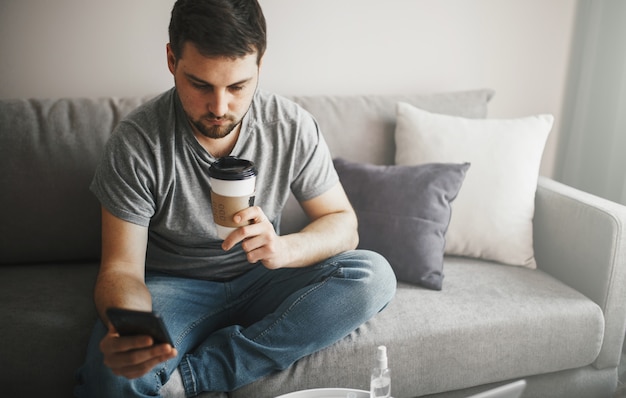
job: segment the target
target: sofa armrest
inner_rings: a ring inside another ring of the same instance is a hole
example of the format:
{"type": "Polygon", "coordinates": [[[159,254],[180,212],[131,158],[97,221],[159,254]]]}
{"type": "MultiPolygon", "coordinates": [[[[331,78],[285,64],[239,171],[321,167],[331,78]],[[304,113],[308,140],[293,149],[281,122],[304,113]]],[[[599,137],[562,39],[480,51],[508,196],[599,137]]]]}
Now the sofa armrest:
{"type": "Polygon", "coordinates": [[[626,329],[626,206],[589,194],[545,177],[540,177],[537,190],[534,223],[534,248],[538,267],[582,293],[598,304],[603,312],[605,320],[604,338],[600,353],[594,364],[599,369],[618,366],[626,329]]]}

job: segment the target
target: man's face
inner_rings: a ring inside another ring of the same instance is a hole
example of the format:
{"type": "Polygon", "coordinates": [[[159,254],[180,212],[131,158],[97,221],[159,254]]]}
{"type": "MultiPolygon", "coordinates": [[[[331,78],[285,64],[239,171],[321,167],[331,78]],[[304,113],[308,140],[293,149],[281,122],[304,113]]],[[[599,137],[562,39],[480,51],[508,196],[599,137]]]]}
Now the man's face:
{"type": "Polygon", "coordinates": [[[175,79],[175,84],[185,112],[195,133],[214,139],[222,138],[228,135],[239,123],[249,108],[257,86],[259,75],[259,67],[256,52],[243,57],[234,59],[223,57],[208,57],[201,55],[192,43],[185,43],[181,57],[177,60],[168,44],[167,48],[168,66],[175,79]]]}

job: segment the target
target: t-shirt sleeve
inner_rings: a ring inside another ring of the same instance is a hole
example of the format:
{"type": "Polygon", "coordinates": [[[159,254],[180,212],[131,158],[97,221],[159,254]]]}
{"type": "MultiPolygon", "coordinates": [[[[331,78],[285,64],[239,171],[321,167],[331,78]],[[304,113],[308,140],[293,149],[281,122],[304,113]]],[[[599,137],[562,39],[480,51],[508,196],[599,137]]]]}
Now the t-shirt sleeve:
{"type": "Polygon", "coordinates": [[[312,199],[324,193],[334,186],[339,180],[332,161],[332,157],[326,142],[315,119],[308,112],[304,112],[300,121],[301,126],[301,136],[298,142],[297,158],[299,159],[297,171],[294,179],[291,184],[291,190],[298,201],[304,201],[312,199]]]}
{"type": "Polygon", "coordinates": [[[96,170],[90,188],[102,205],[115,216],[124,220],[138,225],[147,227],[155,212],[156,204],[154,196],[155,180],[154,166],[155,152],[146,136],[139,131],[132,123],[122,122],[115,130],[107,143],[101,160],[96,170]]]}

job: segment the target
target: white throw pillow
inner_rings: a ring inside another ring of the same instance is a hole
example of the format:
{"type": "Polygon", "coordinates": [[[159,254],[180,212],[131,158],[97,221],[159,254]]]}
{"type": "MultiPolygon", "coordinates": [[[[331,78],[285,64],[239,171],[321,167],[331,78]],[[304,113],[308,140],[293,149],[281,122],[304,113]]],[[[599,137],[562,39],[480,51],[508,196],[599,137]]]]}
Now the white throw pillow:
{"type": "Polygon", "coordinates": [[[540,164],[545,144],[553,123],[553,115],[540,115],[514,119],[471,119],[427,112],[401,101],[397,106],[396,145],[396,165],[411,165],[436,162],[472,163],[462,188],[452,206],[452,217],[446,236],[446,254],[480,258],[508,264],[536,268],[533,247],[533,230],[534,202],[540,164]]]}

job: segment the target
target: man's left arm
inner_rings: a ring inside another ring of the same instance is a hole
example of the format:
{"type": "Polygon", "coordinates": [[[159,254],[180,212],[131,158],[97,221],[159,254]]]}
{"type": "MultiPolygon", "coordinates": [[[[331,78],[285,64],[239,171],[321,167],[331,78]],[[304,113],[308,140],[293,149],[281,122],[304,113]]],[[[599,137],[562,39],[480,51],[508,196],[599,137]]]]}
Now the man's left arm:
{"type": "Polygon", "coordinates": [[[230,250],[237,242],[242,242],[242,246],[247,255],[249,262],[254,263],[259,261],[268,269],[304,267],[317,263],[339,253],[356,248],[358,242],[357,219],[353,209],[339,181],[330,189],[324,193],[314,198],[300,203],[303,209],[311,221],[307,226],[297,233],[281,236],[276,235],[273,226],[259,207],[252,207],[239,212],[235,217],[235,222],[246,219],[251,220],[252,224],[237,229],[224,241],[222,247],[226,250],[230,250]]]}

